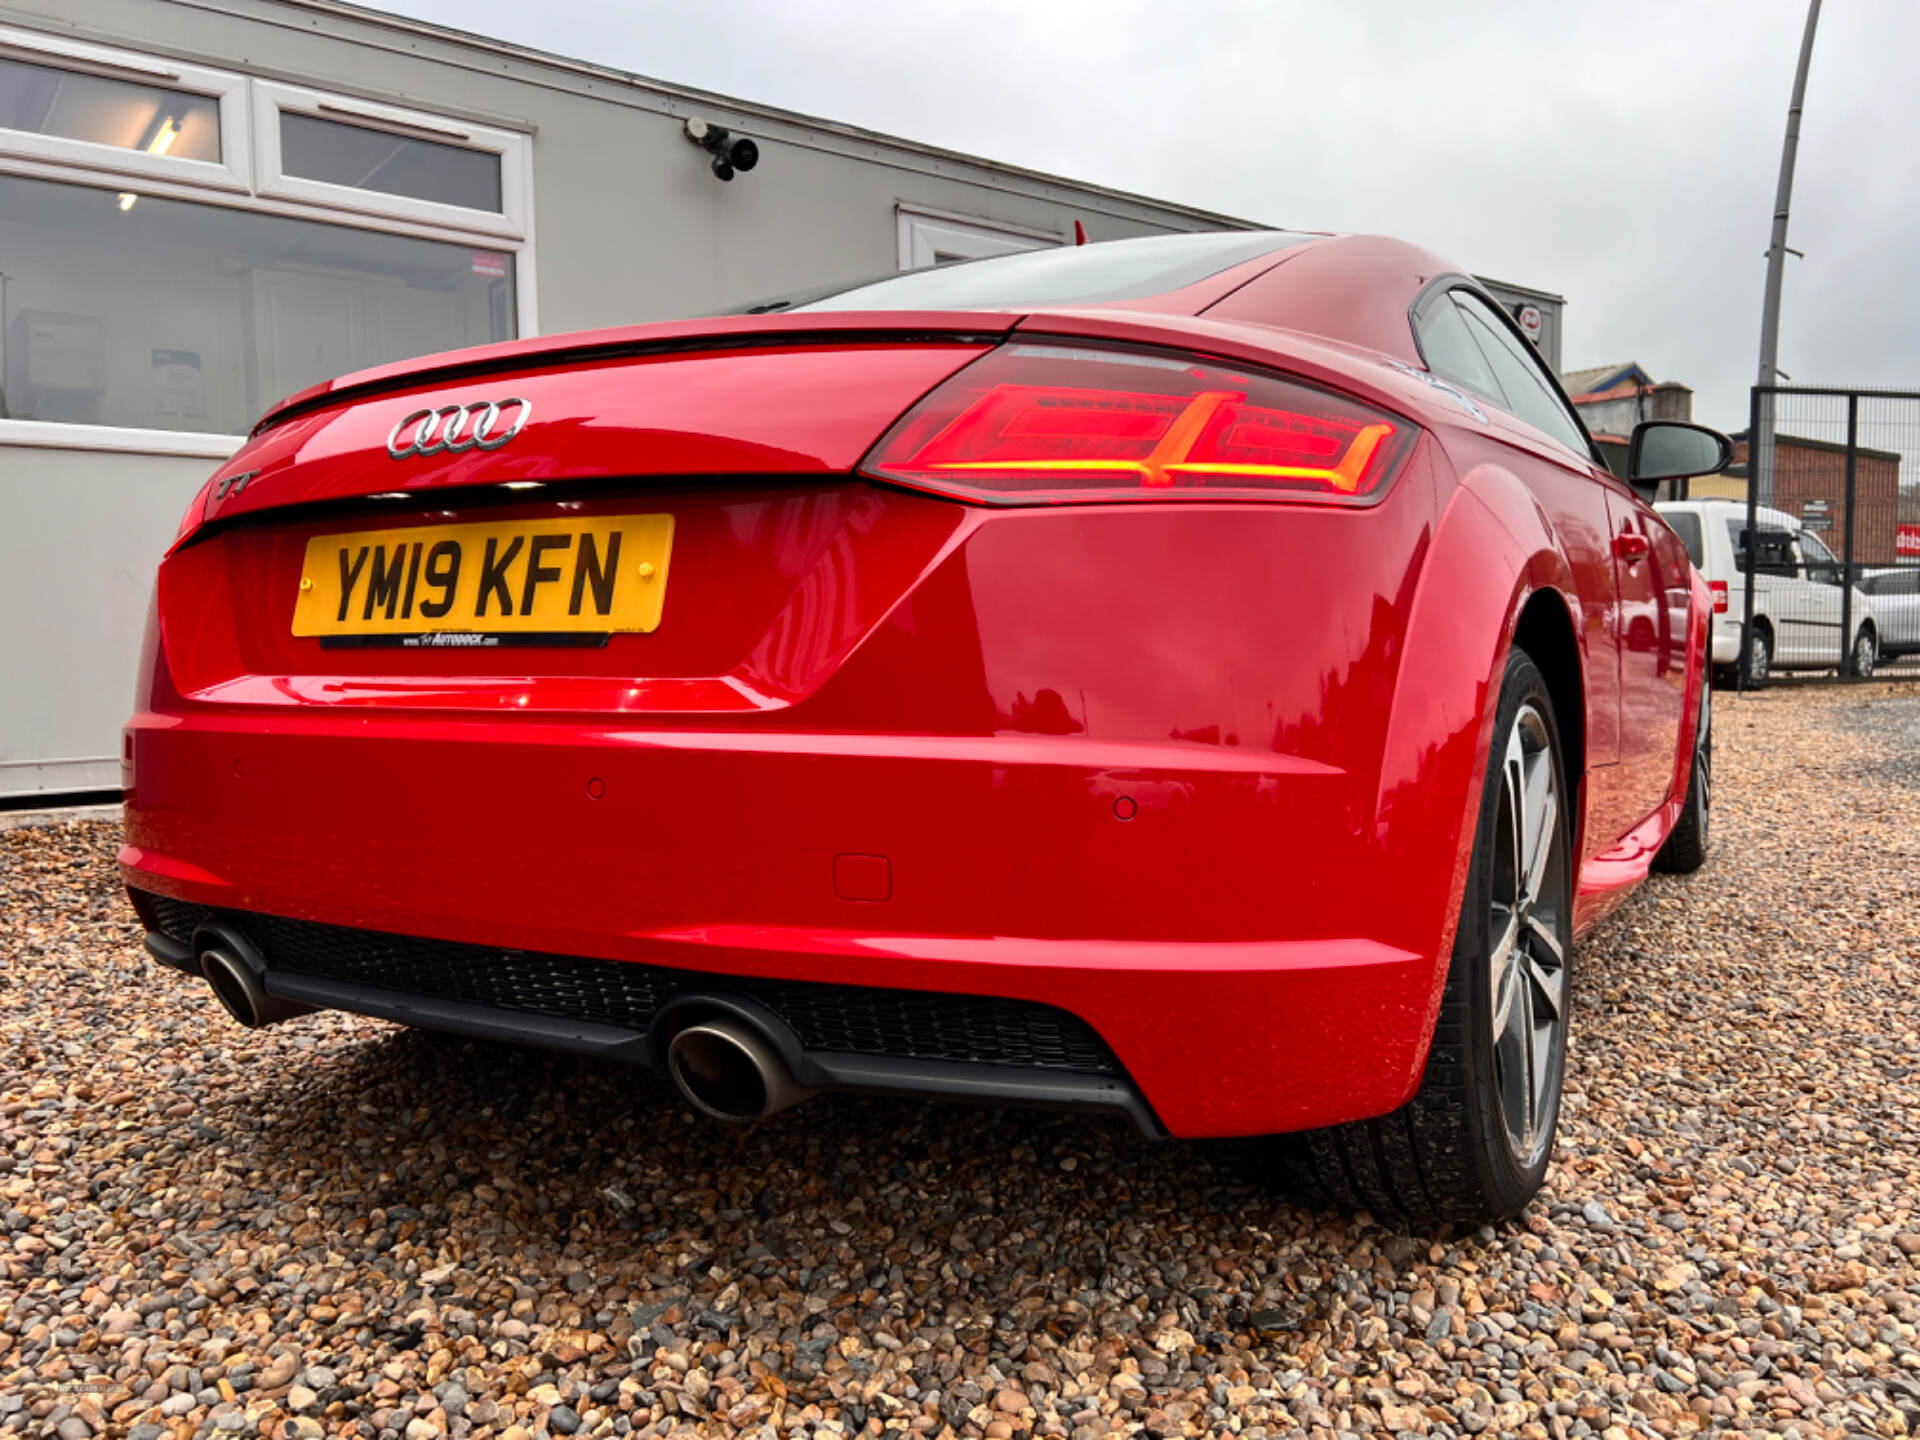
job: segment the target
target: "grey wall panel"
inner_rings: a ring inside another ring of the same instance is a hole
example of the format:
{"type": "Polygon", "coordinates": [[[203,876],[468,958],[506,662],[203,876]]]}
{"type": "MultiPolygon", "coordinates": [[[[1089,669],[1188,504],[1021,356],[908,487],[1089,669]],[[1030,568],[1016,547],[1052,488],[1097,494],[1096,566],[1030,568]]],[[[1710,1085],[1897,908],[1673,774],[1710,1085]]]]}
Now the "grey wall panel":
{"type": "Polygon", "coordinates": [[[120,728],[130,713],[138,653],[155,569],[190,500],[217,463],[210,459],[0,446],[0,658],[0,797],[119,786],[120,728]]]}
{"type": "Polygon", "coordinates": [[[548,66],[528,56],[504,56],[343,12],[264,0],[14,0],[0,18],[101,42],[193,57],[198,63],[533,132],[540,327],[545,333],[699,313],[786,290],[892,272],[896,267],[895,209],[900,202],[1065,235],[1079,218],[1093,238],[1242,226],[1245,222],[1013,169],[782,112],[548,66]],[[693,113],[754,137],[762,149],[759,168],[725,185],[709,175],[704,154],[684,139],[681,121],[693,113]]]}

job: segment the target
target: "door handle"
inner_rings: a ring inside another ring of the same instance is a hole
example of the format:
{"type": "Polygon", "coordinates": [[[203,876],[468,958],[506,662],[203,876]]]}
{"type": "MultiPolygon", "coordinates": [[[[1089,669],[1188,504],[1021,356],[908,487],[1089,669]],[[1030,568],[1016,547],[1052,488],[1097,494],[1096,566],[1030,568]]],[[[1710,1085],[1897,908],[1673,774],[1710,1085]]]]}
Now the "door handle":
{"type": "Polygon", "coordinates": [[[1622,532],[1613,540],[1613,550],[1616,557],[1630,563],[1646,558],[1650,551],[1650,541],[1643,535],[1632,532],[1622,532]]]}

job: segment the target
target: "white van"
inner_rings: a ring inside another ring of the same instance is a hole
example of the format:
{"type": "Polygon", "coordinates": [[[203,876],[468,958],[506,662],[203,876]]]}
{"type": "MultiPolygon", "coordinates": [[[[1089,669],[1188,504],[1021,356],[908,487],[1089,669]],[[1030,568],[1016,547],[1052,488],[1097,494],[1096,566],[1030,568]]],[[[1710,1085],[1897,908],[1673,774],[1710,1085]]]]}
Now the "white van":
{"type": "MultiPolygon", "coordinates": [[[[1761,506],[1756,514],[1758,577],[1754,605],[1755,636],[1751,664],[1751,682],[1759,686],[1776,669],[1840,669],[1843,653],[1850,658],[1852,673],[1870,675],[1879,653],[1879,628],[1872,601],[1858,586],[1852,587],[1851,644],[1842,646],[1843,588],[1841,565],[1819,536],[1783,511],[1761,506]]],[[[1729,675],[1738,662],[1740,633],[1745,611],[1747,503],[1726,498],[1660,502],[1654,508],[1677,533],[1714,594],[1712,659],[1717,671],[1729,675]]]]}

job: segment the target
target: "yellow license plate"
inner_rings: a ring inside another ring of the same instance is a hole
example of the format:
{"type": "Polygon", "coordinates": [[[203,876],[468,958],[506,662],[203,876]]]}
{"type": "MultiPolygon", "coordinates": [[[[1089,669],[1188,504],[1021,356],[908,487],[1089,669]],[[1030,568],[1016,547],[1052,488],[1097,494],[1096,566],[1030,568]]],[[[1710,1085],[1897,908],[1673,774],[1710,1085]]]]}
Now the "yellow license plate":
{"type": "Polygon", "coordinates": [[[661,621],[674,517],[654,513],[573,520],[522,521],[399,528],[315,536],[306,546],[291,632],[327,643],[438,646],[509,644],[590,644],[611,633],[653,631],[661,621]]]}

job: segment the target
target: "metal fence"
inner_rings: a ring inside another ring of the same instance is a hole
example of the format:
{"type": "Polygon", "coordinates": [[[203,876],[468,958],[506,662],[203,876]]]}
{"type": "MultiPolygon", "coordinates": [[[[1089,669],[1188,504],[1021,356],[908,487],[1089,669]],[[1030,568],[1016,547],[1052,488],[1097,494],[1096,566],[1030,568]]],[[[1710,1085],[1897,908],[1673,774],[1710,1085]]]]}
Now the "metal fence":
{"type": "Polygon", "coordinates": [[[1920,392],[1797,386],[1755,387],[1747,432],[1735,436],[1735,463],[1724,476],[1694,480],[1683,491],[1700,526],[1705,572],[1726,612],[1716,615],[1716,661],[1734,651],[1729,678],[1754,686],[1789,677],[1860,678],[1892,674],[1920,675],[1920,392]]]}

